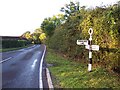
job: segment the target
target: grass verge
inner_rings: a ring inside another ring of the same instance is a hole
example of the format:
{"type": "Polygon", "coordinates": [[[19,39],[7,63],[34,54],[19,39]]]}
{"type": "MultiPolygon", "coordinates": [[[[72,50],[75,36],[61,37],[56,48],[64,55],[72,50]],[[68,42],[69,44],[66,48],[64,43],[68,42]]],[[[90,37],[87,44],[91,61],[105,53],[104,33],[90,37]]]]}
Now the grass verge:
{"type": "Polygon", "coordinates": [[[87,69],[87,64],[80,63],[70,60],[68,60],[57,54],[51,50],[48,50],[46,57],[46,60],[48,64],[52,64],[54,66],[50,66],[49,68],[52,76],[53,84],[55,88],[109,88],[118,89],[120,90],[120,77],[114,73],[109,72],[105,69],[101,67],[99,67],[99,66],[95,68],[93,66],[93,70],[92,72],[88,72],[87,69]]]}
{"type": "Polygon", "coordinates": [[[24,48],[26,48],[33,45],[28,45],[26,46],[14,48],[7,48],[1,49],[0,47],[0,52],[4,52],[9,51],[18,50],[24,48]]]}

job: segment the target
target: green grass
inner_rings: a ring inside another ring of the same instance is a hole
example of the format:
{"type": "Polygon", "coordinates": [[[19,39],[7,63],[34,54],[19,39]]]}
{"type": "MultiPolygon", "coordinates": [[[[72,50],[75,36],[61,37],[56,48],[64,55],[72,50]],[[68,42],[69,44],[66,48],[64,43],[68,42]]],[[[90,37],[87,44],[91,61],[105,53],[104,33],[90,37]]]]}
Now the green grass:
{"type": "Polygon", "coordinates": [[[26,48],[33,45],[28,45],[26,46],[14,48],[5,48],[1,49],[0,47],[0,52],[4,52],[9,51],[18,50],[24,48],[26,48]]]}
{"type": "Polygon", "coordinates": [[[120,77],[116,74],[109,72],[105,69],[101,67],[97,66],[96,69],[94,66],[92,72],[88,72],[87,69],[87,64],[80,63],[70,60],[68,60],[57,54],[51,50],[48,50],[46,57],[46,59],[47,63],[52,64],[54,65],[50,67],[49,68],[52,75],[52,77],[53,83],[55,88],[116,88],[120,89],[120,85],[119,80],[120,82],[120,77]]]}

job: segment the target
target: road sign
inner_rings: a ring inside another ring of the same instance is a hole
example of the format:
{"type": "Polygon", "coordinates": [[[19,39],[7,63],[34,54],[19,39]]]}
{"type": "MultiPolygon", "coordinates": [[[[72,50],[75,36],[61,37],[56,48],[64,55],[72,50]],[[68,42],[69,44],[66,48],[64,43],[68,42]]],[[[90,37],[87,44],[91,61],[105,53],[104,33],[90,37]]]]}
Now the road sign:
{"type": "Polygon", "coordinates": [[[77,40],[77,45],[88,45],[88,40],[77,40]]]}
{"type": "Polygon", "coordinates": [[[91,27],[88,31],[89,35],[90,35],[89,40],[77,40],[77,45],[85,45],[85,48],[89,50],[89,58],[88,71],[90,72],[92,69],[92,50],[98,51],[99,49],[99,45],[92,45],[92,39],[93,29],[91,27]],[[89,42],[89,43],[88,44],[88,42],[89,42]]]}
{"type": "MultiPolygon", "coordinates": [[[[99,45],[91,45],[92,46],[92,50],[98,51],[99,49],[99,45]]],[[[85,47],[86,49],[90,49],[90,45],[87,45],[85,47]]]]}

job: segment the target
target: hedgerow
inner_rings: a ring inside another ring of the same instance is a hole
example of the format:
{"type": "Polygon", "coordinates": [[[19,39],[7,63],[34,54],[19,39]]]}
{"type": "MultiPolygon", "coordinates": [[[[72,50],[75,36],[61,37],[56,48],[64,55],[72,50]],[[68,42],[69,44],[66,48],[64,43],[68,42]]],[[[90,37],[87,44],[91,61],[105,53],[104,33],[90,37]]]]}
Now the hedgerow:
{"type": "Polygon", "coordinates": [[[2,48],[13,48],[27,46],[25,45],[31,44],[31,42],[23,40],[2,40],[2,48]]]}
{"type": "Polygon", "coordinates": [[[76,60],[80,61],[84,60],[88,61],[88,50],[85,50],[85,47],[76,45],[77,38],[78,39],[85,40],[90,38],[88,32],[89,28],[93,28],[94,32],[93,33],[93,38],[92,42],[94,45],[98,45],[100,46],[100,50],[98,51],[93,51],[93,64],[95,63],[99,65],[104,66],[105,68],[114,70],[120,72],[120,32],[120,7],[118,4],[114,4],[116,5],[105,7],[97,7],[93,9],[89,9],[81,8],[79,12],[77,14],[75,11],[74,15],[70,15],[64,23],[56,27],[54,33],[51,38],[48,39],[48,46],[56,51],[57,51],[74,60],[76,60]]]}

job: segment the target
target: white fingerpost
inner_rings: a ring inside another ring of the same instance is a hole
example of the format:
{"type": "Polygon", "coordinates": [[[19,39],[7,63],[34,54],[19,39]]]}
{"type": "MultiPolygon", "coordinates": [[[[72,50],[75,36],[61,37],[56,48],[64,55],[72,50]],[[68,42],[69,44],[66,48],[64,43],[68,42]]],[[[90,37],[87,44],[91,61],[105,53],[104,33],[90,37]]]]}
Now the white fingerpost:
{"type": "Polygon", "coordinates": [[[93,29],[91,27],[88,31],[88,32],[90,36],[88,43],[89,47],[89,58],[88,71],[91,71],[92,69],[92,37],[93,29]]]}
{"type": "Polygon", "coordinates": [[[89,35],[90,35],[89,40],[77,40],[77,45],[85,45],[85,48],[89,50],[89,59],[88,70],[89,72],[92,71],[92,50],[97,51],[99,50],[99,45],[92,45],[92,39],[93,29],[91,27],[88,31],[89,35]]]}

